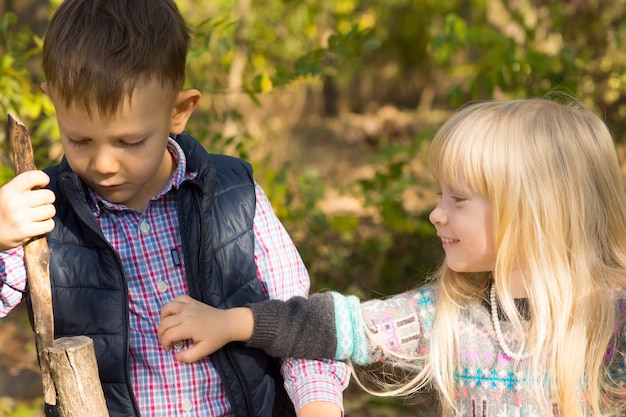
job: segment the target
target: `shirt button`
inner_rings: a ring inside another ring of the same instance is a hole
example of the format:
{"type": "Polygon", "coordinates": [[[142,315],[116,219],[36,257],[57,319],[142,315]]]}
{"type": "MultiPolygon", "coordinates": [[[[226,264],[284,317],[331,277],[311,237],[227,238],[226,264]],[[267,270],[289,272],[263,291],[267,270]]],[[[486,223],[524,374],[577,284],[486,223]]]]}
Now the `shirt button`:
{"type": "Polygon", "coordinates": [[[178,341],[173,344],[175,350],[180,351],[184,346],[184,341],[178,341]]]}
{"type": "Polygon", "coordinates": [[[158,291],[162,293],[164,293],[168,290],[168,286],[166,282],[162,281],[159,281],[157,285],[158,291]]]}
{"type": "Polygon", "coordinates": [[[182,403],[182,407],[184,412],[190,412],[193,407],[193,403],[188,399],[184,399],[182,403]]]}
{"type": "Polygon", "coordinates": [[[147,223],[148,222],[142,221],[139,226],[140,231],[145,234],[149,232],[151,228],[149,224],[147,223]]]}

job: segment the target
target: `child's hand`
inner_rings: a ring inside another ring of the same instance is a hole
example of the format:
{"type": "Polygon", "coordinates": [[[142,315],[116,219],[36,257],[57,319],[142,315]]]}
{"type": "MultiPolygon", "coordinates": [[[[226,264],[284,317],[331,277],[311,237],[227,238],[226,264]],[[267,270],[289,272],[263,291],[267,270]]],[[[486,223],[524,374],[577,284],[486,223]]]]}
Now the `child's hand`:
{"type": "Polygon", "coordinates": [[[0,188],[0,235],[0,252],[26,243],[31,238],[45,234],[51,231],[54,226],[53,217],[56,213],[54,205],[55,195],[50,189],[37,189],[48,184],[50,178],[42,171],[28,171],[19,175],[0,188]]]}
{"type": "Polygon", "coordinates": [[[188,296],[179,296],[164,306],[161,312],[161,320],[157,334],[161,344],[168,351],[173,343],[184,340],[192,340],[195,345],[176,354],[176,359],[183,362],[192,363],[218,350],[228,343],[235,341],[247,341],[251,337],[253,325],[253,316],[251,310],[245,307],[226,310],[220,310],[198,301],[188,296]]]}

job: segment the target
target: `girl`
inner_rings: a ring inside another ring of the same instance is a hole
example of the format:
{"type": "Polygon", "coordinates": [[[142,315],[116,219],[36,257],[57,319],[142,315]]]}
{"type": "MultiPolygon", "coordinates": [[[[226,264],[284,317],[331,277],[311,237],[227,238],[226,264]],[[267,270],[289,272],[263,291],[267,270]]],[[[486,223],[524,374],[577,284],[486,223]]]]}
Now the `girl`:
{"type": "Polygon", "coordinates": [[[406,394],[431,385],[438,391],[444,415],[473,416],[618,416],[625,411],[624,306],[622,289],[626,287],[626,192],[611,134],[601,119],[578,102],[560,103],[543,99],[475,103],[460,110],[441,127],[431,144],[429,165],[441,188],[441,200],[430,215],[446,254],[444,263],[426,287],[382,300],[359,302],[355,297],[326,293],[282,302],[271,301],[233,310],[214,310],[189,298],[178,298],[163,308],[159,336],[166,350],[177,340],[193,339],[195,346],[178,354],[178,360],[193,361],[229,342],[243,341],[279,357],[334,358],[365,364],[383,360],[410,371],[391,394],[406,394]]]}

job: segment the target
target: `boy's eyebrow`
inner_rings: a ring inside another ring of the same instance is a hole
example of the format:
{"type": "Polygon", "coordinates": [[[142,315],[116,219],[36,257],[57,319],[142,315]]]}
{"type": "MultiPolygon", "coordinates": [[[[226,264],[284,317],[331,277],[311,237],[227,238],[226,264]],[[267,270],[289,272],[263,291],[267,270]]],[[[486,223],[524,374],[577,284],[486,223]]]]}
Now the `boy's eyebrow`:
{"type": "MultiPolygon", "coordinates": [[[[112,132],[108,133],[104,132],[99,132],[97,136],[102,138],[103,137],[108,140],[140,140],[145,138],[151,134],[145,131],[135,130],[137,131],[128,131],[112,132]]],[[[73,139],[93,139],[93,135],[89,134],[83,134],[82,132],[73,130],[71,129],[64,129],[65,135],[73,139]]]]}
{"type": "MultiPolygon", "coordinates": [[[[137,124],[133,124],[132,126],[126,126],[116,132],[107,132],[106,129],[97,133],[100,135],[106,136],[108,138],[141,138],[150,135],[150,127],[137,124]]],[[[92,135],[82,133],[80,127],[75,126],[71,121],[68,124],[58,120],[59,129],[64,131],[66,135],[85,138],[91,137],[92,135]]]]}

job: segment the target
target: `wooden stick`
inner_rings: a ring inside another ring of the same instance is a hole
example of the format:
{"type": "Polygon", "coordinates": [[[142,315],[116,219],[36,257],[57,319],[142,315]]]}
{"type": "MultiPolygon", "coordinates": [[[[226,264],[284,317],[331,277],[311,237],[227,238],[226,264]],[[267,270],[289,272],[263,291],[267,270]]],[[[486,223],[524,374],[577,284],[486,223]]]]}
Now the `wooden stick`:
{"type": "Polygon", "coordinates": [[[100,382],[94,348],[92,339],[86,336],[75,336],[56,339],[53,347],[48,350],[51,372],[58,391],[58,406],[60,416],[67,417],[108,417],[109,415],[100,382]]]}
{"type": "MultiPolygon", "coordinates": [[[[24,259],[25,263],[34,319],[34,329],[36,336],[36,341],[43,386],[44,399],[46,403],[52,405],[56,405],[56,390],[50,372],[50,366],[48,357],[46,353],[48,348],[52,347],[54,343],[54,327],[49,270],[50,253],[45,236],[40,236],[32,239],[24,245],[24,259]]],[[[7,128],[13,151],[13,157],[16,175],[29,170],[36,170],[33,151],[29,135],[25,126],[14,116],[9,113],[7,128]]]]}

